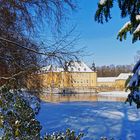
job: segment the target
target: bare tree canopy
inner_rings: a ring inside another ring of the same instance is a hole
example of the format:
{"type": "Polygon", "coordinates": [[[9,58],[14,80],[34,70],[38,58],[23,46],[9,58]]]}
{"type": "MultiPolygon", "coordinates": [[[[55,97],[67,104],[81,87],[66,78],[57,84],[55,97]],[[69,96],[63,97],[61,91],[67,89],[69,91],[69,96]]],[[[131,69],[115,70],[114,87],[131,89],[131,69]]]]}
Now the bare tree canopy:
{"type": "Polygon", "coordinates": [[[128,73],[132,72],[133,66],[131,65],[115,65],[117,66],[113,65],[108,65],[110,66],[101,66],[96,68],[97,70],[98,77],[116,77],[120,75],[118,74],[124,73],[128,73]]]}
{"type": "Polygon", "coordinates": [[[74,37],[73,35],[74,27],[68,32],[60,37],[56,38],[50,42],[43,43],[37,42],[34,37],[38,32],[41,26],[48,28],[50,27],[48,25],[52,26],[56,31],[60,29],[63,20],[70,9],[70,11],[75,9],[74,0],[1,0],[0,3],[0,139],[8,139],[13,140],[17,139],[24,140],[32,140],[36,139],[38,140],[42,139],[40,136],[41,124],[36,120],[35,116],[38,112],[40,107],[39,105],[39,101],[36,97],[36,92],[33,92],[34,95],[25,92],[21,89],[27,90],[28,86],[27,86],[29,75],[38,89],[38,94],[40,87],[40,80],[37,74],[36,74],[40,67],[43,63],[48,64],[52,61],[55,60],[56,63],[62,64],[66,61],[72,59],[77,59],[76,55],[80,52],[74,50],[75,43],[79,36],[74,37]]]}
{"type": "MultiPolygon", "coordinates": [[[[70,37],[74,30],[74,28],[64,35],[54,40],[50,43],[42,44],[30,37],[38,32],[34,31],[39,29],[41,25],[46,26],[50,24],[57,30],[60,26],[63,20],[67,14],[69,10],[73,10],[76,8],[73,0],[64,0],[60,1],[54,0],[37,0],[39,1],[29,0],[24,1],[22,0],[2,0],[0,3],[0,59],[0,64],[2,68],[0,73],[2,74],[0,79],[3,79],[3,81],[8,80],[14,76],[16,79],[16,82],[20,82],[17,79],[23,82],[22,78],[26,79],[28,74],[36,72],[43,60],[47,62],[54,60],[58,62],[58,63],[62,63],[67,60],[71,59],[76,58],[76,54],[80,51],[74,51],[75,42],[79,37],[74,37],[70,39],[70,37]],[[29,36],[26,35],[29,34],[29,36]]],[[[14,85],[22,85],[17,83],[14,85]]]]}
{"type": "Polygon", "coordinates": [[[25,30],[28,31],[32,29],[43,22],[44,21],[48,21],[48,23],[52,23],[53,22],[57,25],[61,24],[61,21],[65,16],[69,9],[75,10],[75,6],[73,0],[1,0],[0,3],[1,7],[0,5],[0,27],[2,29],[10,30],[11,29],[17,31],[15,30],[21,31],[25,30]]]}

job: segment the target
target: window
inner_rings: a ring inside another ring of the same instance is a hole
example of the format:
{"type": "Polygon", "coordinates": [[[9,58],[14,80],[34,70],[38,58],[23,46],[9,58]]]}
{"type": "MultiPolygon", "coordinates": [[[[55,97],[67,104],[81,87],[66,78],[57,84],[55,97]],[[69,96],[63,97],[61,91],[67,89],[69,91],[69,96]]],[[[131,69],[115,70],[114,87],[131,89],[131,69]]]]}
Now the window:
{"type": "Polygon", "coordinates": [[[80,68],[78,68],[78,71],[80,71],[80,68]]]}
{"type": "Polygon", "coordinates": [[[84,71],[86,71],[86,68],[84,68],[84,71]]]}

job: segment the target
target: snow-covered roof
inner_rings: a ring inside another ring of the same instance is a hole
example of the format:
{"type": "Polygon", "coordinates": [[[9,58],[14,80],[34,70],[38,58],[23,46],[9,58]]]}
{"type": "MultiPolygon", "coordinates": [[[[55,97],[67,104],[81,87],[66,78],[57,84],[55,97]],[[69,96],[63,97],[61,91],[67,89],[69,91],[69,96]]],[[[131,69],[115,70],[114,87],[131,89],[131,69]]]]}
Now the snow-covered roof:
{"type": "Polygon", "coordinates": [[[118,80],[127,80],[129,77],[130,75],[131,77],[132,73],[122,73],[115,79],[118,80]]]}
{"type": "MultiPolygon", "coordinates": [[[[84,62],[78,61],[71,61],[66,64],[67,68],[68,71],[71,72],[93,72],[84,62]]],[[[64,68],[59,67],[50,65],[48,66],[42,67],[40,70],[40,71],[45,72],[51,72],[49,71],[56,72],[60,72],[64,71],[64,68]]]]}
{"type": "Polygon", "coordinates": [[[122,73],[117,77],[101,77],[97,78],[97,82],[115,82],[117,80],[127,80],[129,77],[130,75],[131,77],[132,73],[122,73]]]}
{"type": "Polygon", "coordinates": [[[55,67],[51,65],[43,67],[40,69],[40,71],[45,72],[51,72],[49,71],[56,72],[61,72],[65,70],[62,68],[60,68],[56,66],[55,67]]]}
{"type": "Polygon", "coordinates": [[[97,82],[115,82],[116,78],[117,77],[99,77],[98,79],[97,77],[97,82]]]}
{"type": "Polygon", "coordinates": [[[73,72],[93,72],[84,62],[80,61],[70,61],[68,64],[68,71],[73,72]]]}

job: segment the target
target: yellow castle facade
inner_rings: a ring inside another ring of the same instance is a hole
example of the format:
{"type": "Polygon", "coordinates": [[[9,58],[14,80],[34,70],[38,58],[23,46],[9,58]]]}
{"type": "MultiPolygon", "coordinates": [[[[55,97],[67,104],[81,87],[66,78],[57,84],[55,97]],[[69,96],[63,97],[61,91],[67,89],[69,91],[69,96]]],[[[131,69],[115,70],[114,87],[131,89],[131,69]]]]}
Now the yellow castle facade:
{"type": "Polygon", "coordinates": [[[131,74],[129,73],[123,73],[121,74],[117,77],[99,77],[97,76],[97,72],[88,67],[84,62],[78,61],[72,61],[67,65],[67,69],[55,67],[51,66],[43,67],[38,73],[38,77],[39,77],[41,82],[41,86],[45,91],[52,92],[51,90],[56,90],[56,93],[65,91],[74,92],[92,92],[101,91],[120,90],[124,90],[125,88],[125,83],[128,78],[131,74]]]}
{"type": "Polygon", "coordinates": [[[42,79],[42,84],[44,88],[47,87],[47,88],[51,87],[58,88],[78,88],[82,87],[89,88],[95,88],[97,85],[97,76],[96,72],[89,72],[91,73],[87,72],[46,72],[48,73],[40,74],[41,81],[42,79]]]}
{"type": "Polygon", "coordinates": [[[122,73],[117,77],[98,77],[97,80],[97,85],[98,87],[106,90],[109,89],[121,90],[125,90],[126,87],[125,86],[126,80],[130,77],[128,76],[132,76],[132,74],[130,73],[122,73]]]}
{"type": "Polygon", "coordinates": [[[42,87],[45,89],[50,88],[54,89],[55,88],[63,90],[72,90],[75,92],[82,91],[86,91],[87,93],[90,89],[90,91],[95,91],[95,89],[97,86],[97,72],[90,69],[84,62],[78,61],[71,61],[68,66],[66,71],[65,72],[63,68],[53,67],[51,66],[43,67],[39,73],[39,76],[42,82],[42,87]]]}

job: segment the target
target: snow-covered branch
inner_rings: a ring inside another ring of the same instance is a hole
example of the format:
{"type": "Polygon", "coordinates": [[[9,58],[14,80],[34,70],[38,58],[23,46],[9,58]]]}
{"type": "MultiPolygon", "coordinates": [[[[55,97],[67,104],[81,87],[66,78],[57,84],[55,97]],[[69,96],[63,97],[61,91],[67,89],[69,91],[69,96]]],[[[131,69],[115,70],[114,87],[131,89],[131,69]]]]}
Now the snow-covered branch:
{"type": "Polygon", "coordinates": [[[140,15],[138,15],[136,16],[136,20],[135,24],[130,21],[126,22],[123,26],[119,31],[118,33],[118,37],[116,37],[120,39],[121,42],[123,39],[126,39],[126,36],[129,31],[131,35],[132,33],[133,37],[133,40],[131,41],[135,42],[139,37],[140,31],[140,15]]]}
{"type": "Polygon", "coordinates": [[[100,0],[99,3],[100,5],[104,5],[105,4],[107,0],[100,0]]]}

